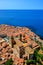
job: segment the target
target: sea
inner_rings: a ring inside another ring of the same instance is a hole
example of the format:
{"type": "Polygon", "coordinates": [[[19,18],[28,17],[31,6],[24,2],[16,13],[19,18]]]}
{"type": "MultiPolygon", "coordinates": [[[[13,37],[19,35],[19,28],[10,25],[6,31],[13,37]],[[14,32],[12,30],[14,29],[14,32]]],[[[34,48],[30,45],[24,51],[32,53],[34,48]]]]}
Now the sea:
{"type": "Polygon", "coordinates": [[[0,10],[0,24],[6,24],[16,26],[28,27],[29,28],[34,32],[41,37],[42,40],[43,38],[43,10],[0,10]]]}

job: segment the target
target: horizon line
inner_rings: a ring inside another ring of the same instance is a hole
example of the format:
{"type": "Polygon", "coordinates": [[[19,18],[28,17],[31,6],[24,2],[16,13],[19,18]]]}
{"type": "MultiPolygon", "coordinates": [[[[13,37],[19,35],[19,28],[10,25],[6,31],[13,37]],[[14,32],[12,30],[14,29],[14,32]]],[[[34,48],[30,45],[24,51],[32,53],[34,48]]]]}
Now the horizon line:
{"type": "Polygon", "coordinates": [[[43,10],[43,9],[0,9],[1,10],[43,10]]]}

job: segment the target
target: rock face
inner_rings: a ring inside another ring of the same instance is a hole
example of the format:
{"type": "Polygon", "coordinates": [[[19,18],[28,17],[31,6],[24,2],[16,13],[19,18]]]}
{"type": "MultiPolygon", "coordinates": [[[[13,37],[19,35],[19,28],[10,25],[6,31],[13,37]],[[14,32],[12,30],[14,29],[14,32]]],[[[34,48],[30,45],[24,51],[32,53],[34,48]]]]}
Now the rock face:
{"type": "Polygon", "coordinates": [[[42,43],[43,43],[43,42],[40,38],[39,36],[38,36],[28,28],[24,27],[16,27],[8,25],[0,25],[0,63],[2,64],[8,60],[8,59],[12,58],[14,62],[15,61],[14,65],[15,63],[15,65],[20,64],[23,65],[25,59],[29,59],[30,55],[34,56],[33,55],[34,51],[36,48],[40,48],[40,47],[37,43],[36,41],[38,41],[42,43]],[[18,61],[19,58],[19,63],[18,61]],[[2,53],[3,51],[3,55],[2,53]],[[22,58],[22,59],[21,60],[21,58],[22,58]],[[22,63],[23,64],[21,64],[21,63],[22,63]]]}

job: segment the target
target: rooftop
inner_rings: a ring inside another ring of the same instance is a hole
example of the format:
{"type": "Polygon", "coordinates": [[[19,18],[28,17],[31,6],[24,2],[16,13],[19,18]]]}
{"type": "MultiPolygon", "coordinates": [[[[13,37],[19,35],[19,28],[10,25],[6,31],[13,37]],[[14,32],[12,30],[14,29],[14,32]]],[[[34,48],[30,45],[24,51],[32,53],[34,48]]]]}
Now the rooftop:
{"type": "MultiPolygon", "coordinates": [[[[40,37],[35,34],[35,33],[32,32],[31,30],[25,27],[14,27],[14,26],[9,26],[9,25],[0,25],[0,50],[1,52],[0,52],[0,59],[3,59],[0,61],[0,64],[1,64],[7,61],[8,59],[13,58],[14,61],[15,61],[15,63],[19,64],[19,63],[23,63],[24,62],[24,59],[23,58],[20,58],[20,51],[19,50],[20,50],[20,47],[23,46],[25,50],[25,53],[27,53],[27,54],[24,54],[25,57],[27,55],[29,56],[29,54],[33,54],[34,53],[34,51],[36,48],[41,47],[35,42],[35,39],[39,40],[39,39],[41,40],[40,37]],[[11,38],[12,35],[14,39],[13,40],[11,38]],[[22,39],[20,40],[20,38],[22,39]],[[14,44],[16,42],[16,44],[14,44]],[[21,36],[20,36],[21,33],[21,36]],[[12,47],[12,46],[14,46],[12,47]],[[12,41],[12,42],[11,41],[12,41]]],[[[24,51],[22,48],[21,51],[24,51]]],[[[22,53],[23,53],[23,52],[22,53]]]]}

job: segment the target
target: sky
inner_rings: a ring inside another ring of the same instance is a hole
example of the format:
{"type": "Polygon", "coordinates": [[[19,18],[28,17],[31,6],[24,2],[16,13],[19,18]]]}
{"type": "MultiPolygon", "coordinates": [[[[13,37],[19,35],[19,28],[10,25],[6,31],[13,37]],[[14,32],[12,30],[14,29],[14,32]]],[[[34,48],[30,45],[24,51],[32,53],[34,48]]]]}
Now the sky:
{"type": "Polygon", "coordinates": [[[43,9],[43,0],[0,0],[0,9],[43,9]]]}

